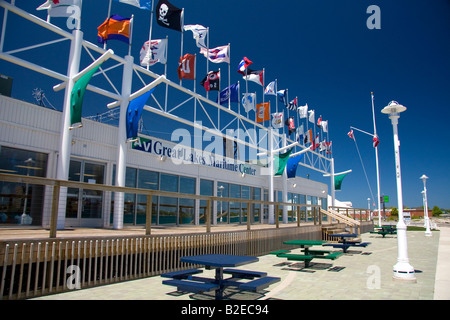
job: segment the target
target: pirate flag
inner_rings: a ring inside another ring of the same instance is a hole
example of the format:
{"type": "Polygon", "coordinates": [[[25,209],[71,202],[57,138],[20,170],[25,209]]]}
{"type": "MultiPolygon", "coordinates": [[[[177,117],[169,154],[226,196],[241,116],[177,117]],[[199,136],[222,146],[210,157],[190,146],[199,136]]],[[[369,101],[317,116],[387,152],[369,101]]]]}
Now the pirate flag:
{"type": "Polygon", "coordinates": [[[200,83],[205,89],[207,91],[214,91],[212,90],[219,91],[220,89],[220,70],[218,71],[210,71],[200,83]]]}
{"type": "Polygon", "coordinates": [[[156,13],[157,22],[160,26],[172,29],[178,31],[182,32],[182,14],[183,10],[176,7],[166,0],[159,0],[159,1],[156,7],[156,13]]]}

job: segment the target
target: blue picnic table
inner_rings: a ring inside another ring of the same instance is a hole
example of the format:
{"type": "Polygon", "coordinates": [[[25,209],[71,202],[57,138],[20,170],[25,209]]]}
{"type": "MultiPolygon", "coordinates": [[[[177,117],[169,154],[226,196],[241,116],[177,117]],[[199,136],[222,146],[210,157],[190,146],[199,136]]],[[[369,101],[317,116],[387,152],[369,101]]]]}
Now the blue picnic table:
{"type": "Polygon", "coordinates": [[[206,292],[215,290],[215,300],[222,300],[225,288],[229,286],[235,286],[242,290],[257,291],[268,286],[273,283],[280,281],[279,277],[270,277],[264,272],[234,269],[223,269],[230,267],[237,267],[259,261],[257,257],[248,256],[217,254],[204,254],[206,255],[184,256],[179,261],[196,265],[203,265],[207,269],[215,269],[215,279],[195,276],[193,275],[204,271],[197,269],[190,269],[163,274],[162,277],[171,278],[173,280],[164,280],[163,284],[175,286],[180,290],[192,292],[206,292]],[[235,279],[246,279],[253,280],[246,282],[236,281],[235,279]],[[232,274],[231,278],[224,279],[224,274],[232,274]]]}
{"type": "Polygon", "coordinates": [[[339,243],[327,243],[322,245],[325,246],[331,246],[334,248],[342,248],[344,253],[346,253],[349,247],[353,246],[358,247],[365,247],[371,243],[367,242],[362,242],[359,240],[352,239],[357,237],[357,234],[347,233],[342,233],[340,234],[333,234],[328,236],[338,238],[340,239],[338,239],[339,243]]]}

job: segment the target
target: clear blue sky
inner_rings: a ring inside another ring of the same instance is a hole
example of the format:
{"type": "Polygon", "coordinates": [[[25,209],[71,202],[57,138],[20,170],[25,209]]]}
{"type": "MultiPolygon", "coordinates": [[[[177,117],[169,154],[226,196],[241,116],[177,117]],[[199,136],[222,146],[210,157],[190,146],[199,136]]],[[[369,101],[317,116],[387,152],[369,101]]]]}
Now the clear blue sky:
{"type": "MultiPolygon", "coordinates": [[[[408,108],[399,119],[399,133],[404,206],[412,207],[421,206],[423,185],[419,177],[424,173],[430,178],[427,183],[429,207],[450,208],[449,171],[449,150],[447,146],[450,136],[447,126],[450,112],[449,92],[450,82],[450,0],[421,1],[417,0],[375,1],[348,0],[294,1],[263,1],[259,0],[231,1],[196,0],[192,1],[172,0],[172,4],[185,10],[185,24],[199,24],[210,28],[210,48],[231,43],[231,84],[242,79],[236,71],[238,63],[245,56],[253,61],[252,69],[266,69],[266,83],[278,78],[278,88],[289,88],[289,98],[298,97],[300,106],[306,103],[328,122],[336,172],[353,169],[343,182],[342,190],[336,193],[338,200],[352,201],[355,207],[367,207],[367,197],[372,198],[354,142],[347,137],[351,125],[367,132],[373,132],[371,92],[374,91],[377,132],[380,140],[379,153],[381,193],[390,196],[389,206],[397,206],[397,198],[392,125],[388,117],[379,111],[393,99],[408,108]],[[366,23],[371,14],[365,12],[370,5],[378,5],[381,13],[381,29],[368,30],[366,23]]],[[[48,100],[60,110],[63,92],[53,92],[52,88],[58,81],[0,60],[0,73],[14,77],[13,97],[34,103],[31,91],[38,87],[44,90],[48,100]]],[[[31,25],[10,14],[4,51],[56,38],[45,32],[33,33],[28,29],[31,25]]],[[[135,15],[132,54],[138,63],[140,47],[148,37],[151,12],[113,1],[112,13],[126,16],[135,15]]],[[[108,0],[83,0],[81,28],[87,41],[97,43],[97,27],[107,18],[108,0]]],[[[155,40],[169,36],[168,79],[178,82],[176,70],[180,53],[180,33],[160,27],[154,20],[152,35],[155,40]]],[[[67,43],[32,51],[35,61],[64,73],[67,69],[67,43]]],[[[375,160],[371,137],[354,131],[373,194],[377,195],[375,160]]],[[[17,6],[45,20],[46,12],[34,9],[45,1],[16,0],[17,6]]],[[[103,102],[94,102],[98,95],[87,92],[87,99],[93,98],[89,108],[83,107],[83,117],[107,111],[103,102]]],[[[166,139],[173,129],[149,122],[145,121],[145,128],[166,139]]],[[[296,174],[329,184],[329,178],[300,166],[296,174]]],[[[199,53],[189,31],[184,36],[184,53],[199,53]]],[[[128,47],[120,42],[109,41],[108,47],[121,56],[127,55],[128,47]]],[[[204,77],[206,59],[198,55],[198,82],[204,77]]],[[[225,84],[228,76],[226,64],[214,65],[210,62],[210,70],[220,66],[225,84]]],[[[258,103],[262,99],[260,86],[249,82],[249,91],[258,91],[258,103]]],[[[66,30],[64,18],[54,18],[52,22],[66,30]]],[[[151,68],[158,73],[164,72],[160,64],[151,68]]],[[[184,80],[183,84],[191,90],[193,81],[184,80]]],[[[203,93],[203,89],[197,83],[197,91],[203,93]]],[[[26,57],[31,53],[22,53],[17,56],[26,57]]]]}

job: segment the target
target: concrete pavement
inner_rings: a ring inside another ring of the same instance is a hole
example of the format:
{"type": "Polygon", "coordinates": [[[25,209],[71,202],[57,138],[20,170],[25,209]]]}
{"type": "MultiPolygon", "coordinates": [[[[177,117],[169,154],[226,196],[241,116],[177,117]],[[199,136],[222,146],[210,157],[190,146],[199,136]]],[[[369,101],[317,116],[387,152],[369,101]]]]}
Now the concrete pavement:
{"type": "MultiPolygon", "coordinates": [[[[305,269],[302,262],[289,261],[272,255],[261,256],[257,262],[239,268],[243,269],[265,271],[271,276],[281,277],[281,282],[273,284],[262,293],[245,293],[231,290],[227,291],[231,300],[263,300],[268,299],[293,300],[417,300],[450,299],[450,227],[444,226],[438,231],[433,231],[431,237],[426,237],[423,231],[408,231],[408,257],[415,270],[416,282],[393,280],[392,266],[397,263],[397,235],[388,235],[384,238],[378,235],[366,233],[361,235],[362,241],[372,242],[368,247],[351,249],[336,260],[313,260],[311,267],[305,269]]],[[[160,276],[118,283],[35,298],[35,300],[188,300],[210,300],[213,296],[206,294],[192,294],[176,292],[176,288],[164,285],[160,276]]],[[[202,276],[213,276],[213,270],[205,270],[202,276]]]]}

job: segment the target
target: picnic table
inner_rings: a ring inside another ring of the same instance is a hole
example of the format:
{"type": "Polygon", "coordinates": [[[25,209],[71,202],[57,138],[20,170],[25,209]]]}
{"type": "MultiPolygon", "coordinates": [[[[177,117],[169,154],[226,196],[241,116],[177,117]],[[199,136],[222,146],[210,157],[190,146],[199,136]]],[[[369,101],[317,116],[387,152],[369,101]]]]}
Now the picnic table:
{"type": "Polygon", "coordinates": [[[338,238],[340,239],[338,239],[339,243],[327,243],[322,246],[331,246],[334,248],[341,248],[343,249],[343,253],[347,253],[348,248],[352,246],[359,247],[365,247],[371,243],[367,242],[363,242],[362,244],[361,240],[356,240],[357,234],[346,233],[343,233],[339,234],[333,234],[328,236],[338,238]]]}
{"type": "Polygon", "coordinates": [[[281,280],[277,277],[269,277],[266,272],[261,272],[248,270],[232,269],[226,267],[235,267],[259,261],[257,257],[233,255],[215,254],[208,254],[204,255],[188,256],[180,258],[180,262],[190,263],[196,265],[203,265],[207,269],[215,269],[215,279],[195,276],[193,275],[204,272],[199,269],[190,269],[163,274],[162,277],[171,278],[171,280],[164,280],[162,284],[176,286],[179,290],[198,293],[215,290],[215,300],[222,300],[225,288],[229,286],[235,286],[242,290],[254,291],[258,291],[276,282],[281,280]],[[237,281],[234,279],[247,279],[252,281],[245,282],[237,281]],[[230,278],[224,279],[224,274],[231,274],[230,278]]]}
{"type": "Polygon", "coordinates": [[[272,252],[272,254],[276,254],[278,257],[285,258],[289,260],[300,261],[304,261],[306,268],[310,266],[311,260],[316,259],[329,259],[334,260],[342,254],[340,253],[322,250],[311,250],[310,247],[320,245],[327,243],[326,241],[302,240],[292,240],[283,242],[285,244],[290,245],[301,246],[303,254],[294,254],[290,253],[290,250],[283,250],[272,252]]]}
{"type": "Polygon", "coordinates": [[[397,231],[396,226],[392,225],[384,225],[374,231],[370,231],[370,233],[375,234],[381,234],[384,239],[387,234],[397,234],[397,231]]]}

